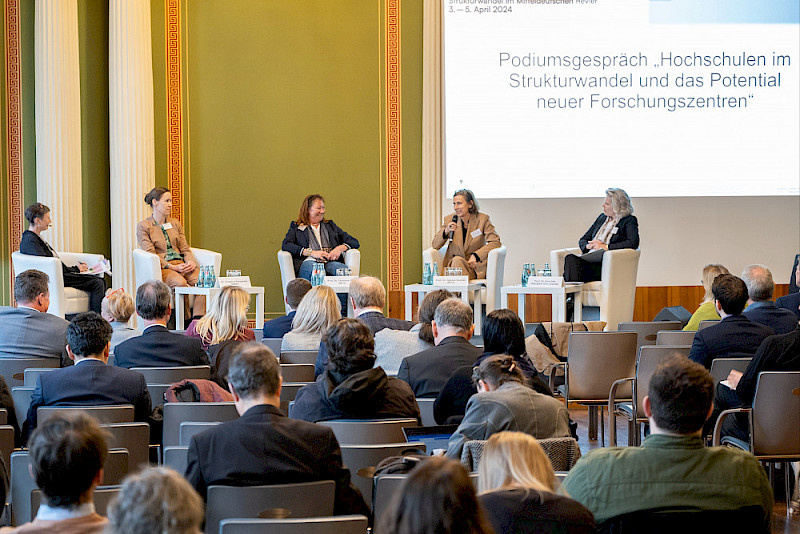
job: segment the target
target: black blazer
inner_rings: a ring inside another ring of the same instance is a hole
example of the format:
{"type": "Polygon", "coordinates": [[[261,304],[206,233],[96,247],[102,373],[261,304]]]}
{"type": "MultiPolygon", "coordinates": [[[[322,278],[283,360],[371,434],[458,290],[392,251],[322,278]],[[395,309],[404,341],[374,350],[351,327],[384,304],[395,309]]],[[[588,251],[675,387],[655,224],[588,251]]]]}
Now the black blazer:
{"type": "Polygon", "coordinates": [[[109,366],[98,360],[82,360],[77,365],[41,374],[32,395],[27,417],[27,426],[29,433],[37,426],[37,409],[41,406],[98,406],[128,404],[134,405],[134,417],[136,421],[147,422],[151,412],[151,401],[143,375],[139,372],[109,366]]]}
{"type": "Polygon", "coordinates": [[[265,322],[263,328],[263,338],[281,338],[291,330],[293,318],[297,312],[292,311],[286,315],[270,320],[265,322]]]}
{"type": "MultiPolygon", "coordinates": [[[[53,251],[41,237],[35,233],[29,230],[23,231],[23,233],[20,243],[20,252],[24,254],[47,257],[54,257],[53,251]]],[[[80,269],[76,266],[68,267],[61,261],[63,274],[70,273],[79,273],[80,269]]]]}
{"type": "Polygon", "coordinates": [[[792,332],[798,327],[798,320],[796,315],[790,311],[781,307],[777,307],[776,304],[770,301],[752,303],[742,314],[752,321],[762,324],[774,329],[776,334],[784,334],[792,332]]]}
{"type": "MultiPolygon", "coordinates": [[[[309,235],[311,231],[307,225],[301,230],[296,222],[292,221],[282,244],[282,250],[286,251],[292,254],[294,265],[295,275],[299,274],[299,269],[306,257],[302,256],[303,249],[308,248],[310,241],[309,235]]],[[[331,248],[344,244],[348,245],[351,249],[359,249],[359,241],[340,228],[331,220],[323,220],[320,226],[320,233],[325,232],[331,248]]]]}
{"type": "Polygon", "coordinates": [[[403,380],[409,384],[417,397],[436,397],[443,388],[449,377],[459,368],[465,366],[473,367],[483,351],[460,336],[452,336],[444,339],[436,346],[411,356],[404,358],[398,372],[397,378],[403,380]]]}
{"type": "Polygon", "coordinates": [[[735,315],[724,318],[717,324],[699,331],[695,334],[689,358],[710,370],[713,359],[720,357],[752,357],[755,353],[764,339],[775,333],[772,328],[751,321],[743,315],[735,315]]]}
{"type": "MultiPolygon", "coordinates": [[[[613,233],[608,245],[609,250],[624,249],[628,248],[635,249],[639,247],[639,239],[638,222],[636,216],[629,215],[620,219],[616,227],[616,233],[613,233]]],[[[600,214],[593,224],[579,240],[579,246],[583,253],[589,252],[586,247],[589,241],[591,241],[600,228],[605,222],[607,218],[605,214],[600,214]]]]}
{"type": "Polygon", "coordinates": [[[161,325],[155,325],[147,328],[142,335],[126,340],[115,347],[115,366],[127,368],[140,367],[162,367],[210,365],[208,357],[203,349],[199,339],[171,332],[165,327],[161,325]]]}
{"type": "Polygon", "coordinates": [[[780,308],[787,309],[795,314],[798,320],[800,320],[800,292],[796,292],[778,298],[775,302],[776,306],[780,308]]]}
{"type": "Polygon", "coordinates": [[[350,473],[342,464],[341,451],[333,432],[329,427],[287,418],[278,408],[267,404],[250,407],[239,419],[222,424],[192,437],[188,451],[186,478],[205,500],[207,496],[207,487],[213,485],[246,486],[297,483],[321,480],[334,480],[336,484],[334,515],[359,514],[369,515],[369,510],[360,493],[350,482],[350,473]]]}
{"type": "Polygon", "coordinates": [[[759,372],[765,371],[800,371],[800,326],[790,333],[768,337],[760,346],[738,383],[735,393],[745,406],[751,406],[755,392],[759,372]]]}

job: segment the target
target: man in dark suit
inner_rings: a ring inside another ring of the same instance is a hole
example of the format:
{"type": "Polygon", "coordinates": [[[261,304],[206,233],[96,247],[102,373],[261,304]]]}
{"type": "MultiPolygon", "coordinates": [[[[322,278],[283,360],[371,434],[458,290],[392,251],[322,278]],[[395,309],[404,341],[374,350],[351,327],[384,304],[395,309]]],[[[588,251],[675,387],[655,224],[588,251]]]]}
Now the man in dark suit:
{"type": "Polygon", "coordinates": [[[67,327],[67,352],[76,365],[40,375],[33,393],[27,416],[27,432],[32,431],[37,425],[37,409],[41,406],[91,406],[133,404],[134,408],[134,418],[138,421],[147,422],[151,412],[151,401],[143,375],[137,372],[108,366],[109,344],[113,330],[108,322],[95,312],[86,312],[77,315],[67,327]]]}
{"type": "Polygon", "coordinates": [[[309,281],[302,278],[295,278],[287,283],[286,292],[286,302],[292,311],[286,315],[271,320],[264,323],[263,330],[263,338],[281,338],[292,329],[292,321],[295,315],[297,307],[304,296],[312,287],[309,281]]]}
{"type": "Polygon", "coordinates": [[[67,321],[60,317],[46,313],[50,302],[48,286],[49,278],[45,273],[32,269],[21,273],[16,277],[14,285],[14,295],[19,307],[0,307],[0,358],[27,358],[36,357],[61,359],[63,364],[68,362],[65,352],[67,321]]]}
{"type": "Polygon", "coordinates": [[[747,288],[743,280],[733,275],[725,274],[717,276],[712,284],[715,306],[721,318],[720,323],[696,332],[690,354],[690,359],[710,369],[713,359],[719,357],[751,357],[757,350],[764,339],[776,332],[768,326],[753,322],[741,314],[748,299],[747,288]]]}
{"type": "Polygon", "coordinates": [[[752,321],[766,325],[774,329],[776,334],[784,334],[794,331],[798,325],[797,317],[793,312],[776,306],[772,299],[775,286],[772,275],[768,268],[763,265],[749,265],[743,271],[742,278],[748,288],[749,304],[742,314],[752,321]]]}
{"type": "MultiPolygon", "coordinates": [[[[386,290],[379,279],[369,276],[362,276],[352,281],[349,288],[348,295],[352,304],[355,317],[364,322],[373,334],[384,329],[401,330],[406,331],[410,330],[414,323],[398,319],[385,317],[382,311],[385,305],[386,297],[386,290]]],[[[327,347],[325,343],[321,343],[315,366],[315,376],[319,376],[324,372],[328,359],[327,347]]]]}
{"type": "Polygon", "coordinates": [[[251,486],[256,485],[297,483],[321,480],[332,480],[336,482],[334,514],[368,514],[369,510],[358,490],[351,484],[349,472],[342,464],[341,451],[332,430],[327,427],[303,421],[288,419],[279,408],[281,384],[280,369],[277,359],[269,349],[259,343],[243,343],[236,349],[229,367],[228,382],[240,419],[222,424],[192,437],[188,451],[186,478],[205,500],[209,485],[251,486]]]}
{"type": "Polygon", "coordinates": [[[474,331],[473,312],[469,305],[459,299],[449,298],[440,303],[436,310],[432,324],[435,347],[403,359],[397,377],[409,384],[417,397],[436,397],[448,379],[455,370],[464,366],[473,366],[483,351],[468,342],[474,331]]]}
{"type": "MultiPolygon", "coordinates": [[[[800,320],[800,292],[795,292],[778,298],[775,302],[776,306],[790,311],[795,314],[797,320],[800,320]]],[[[800,280],[800,264],[796,264],[795,271],[795,278],[800,280]]]]}
{"type": "Polygon", "coordinates": [[[170,332],[166,325],[171,313],[170,290],[166,284],[160,281],[148,281],[140,286],[137,291],[136,303],[138,315],[143,319],[144,326],[142,335],[123,342],[115,347],[115,365],[123,368],[146,367],[164,367],[210,365],[207,354],[203,350],[199,339],[170,332]]]}

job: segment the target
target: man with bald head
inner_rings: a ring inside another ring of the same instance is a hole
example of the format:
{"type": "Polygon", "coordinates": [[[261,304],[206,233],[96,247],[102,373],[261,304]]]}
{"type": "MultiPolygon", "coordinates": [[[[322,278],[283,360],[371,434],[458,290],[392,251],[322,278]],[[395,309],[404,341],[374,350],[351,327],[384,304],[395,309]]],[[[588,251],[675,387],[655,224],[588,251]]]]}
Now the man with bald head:
{"type": "Polygon", "coordinates": [[[778,307],[772,300],[773,293],[775,287],[772,275],[769,269],[763,265],[754,264],[746,267],[740,276],[746,285],[748,293],[748,305],[742,314],[752,321],[772,327],[776,334],[784,334],[794,331],[798,325],[797,317],[792,311],[778,307]]]}

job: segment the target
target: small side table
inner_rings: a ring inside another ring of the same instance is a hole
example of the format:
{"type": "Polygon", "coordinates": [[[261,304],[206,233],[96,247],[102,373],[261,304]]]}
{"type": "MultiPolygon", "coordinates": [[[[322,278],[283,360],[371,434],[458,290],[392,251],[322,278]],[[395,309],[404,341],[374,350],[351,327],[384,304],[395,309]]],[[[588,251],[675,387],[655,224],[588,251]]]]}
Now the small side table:
{"type": "MultiPolygon", "coordinates": [[[[207,299],[207,306],[210,306],[211,302],[222,289],[215,287],[208,288],[192,286],[182,287],[174,287],[175,293],[175,301],[176,329],[181,330],[185,329],[184,312],[184,299],[178,297],[185,295],[205,295],[207,299]]],[[[257,329],[262,329],[264,324],[264,299],[265,287],[242,287],[240,288],[252,295],[256,295],[256,306],[255,317],[257,329]]]]}
{"type": "Polygon", "coordinates": [[[570,294],[574,294],[574,321],[579,323],[582,319],[582,291],[583,283],[568,283],[561,287],[528,287],[519,285],[505,286],[501,287],[501,307],[508,308],[508,294],[514,294],[518,295],[518,314],[524,325],[525,323],[525,300],[524,296],[530,294],[547,294],[552,295],[552,320],[556,322],[566,322],[566,296],[570,294]]]}
{"type": "Polygon", "coordinates": [[[426,285],[419,283],[404,286],[405,292],[405,319],[408,321],[413,321],[412,296],[415,292],[418,296],[418,302],[422,299],[426,293],[436,290],[441,289],[460,294],[462,300],[469,305],[470,292],[473,294],[475,335],[481,335],[481,318],[482,308],[481,289],[484,287],[482,283],[471,282],[465,285],[454,286],[448,285],[426,285]]]}

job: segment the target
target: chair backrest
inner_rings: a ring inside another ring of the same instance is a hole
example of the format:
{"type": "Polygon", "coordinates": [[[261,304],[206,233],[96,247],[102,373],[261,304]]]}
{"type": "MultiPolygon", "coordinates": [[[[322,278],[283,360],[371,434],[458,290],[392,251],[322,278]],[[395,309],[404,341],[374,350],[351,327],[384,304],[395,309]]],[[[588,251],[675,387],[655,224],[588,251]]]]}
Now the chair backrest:
{"type": "Polygon", "coordinates": [[[219,524],[223,519],[234,518],[257,518],[264,512],[279,509],[289,510],[289,516],[295,518],[332,516],[334,511],[335,482],[331,480],[303,483],[242,487],[213,485],[208,488],[206,512],[206,534],[215,534],[220,531],[219,524]]]}
{"type": "Polygon", "coordinates": [[[169,467],[179,473],[184,474],[186,471],[188,460],[187,461],[188,453],[188,446],[169,446],[164,448],[163,455],[163,465],[169,467]]]}
{"type": "Polygon", "coordinates": [[[26,368],[24,371],[23,386],[35,387],[38,379],[42,374],[55,371],[57,369],[55,366],[51,368],[26,368]]]}
{"type": "Polygon", "coordinates": [[[635,417],[640,420],[645,419],[642,401],[648,392],[649,382],[651,377],[659,363],[665,359],[676,355],[680,355],[688,358],[690,347],[684,346],[651,345],[640,348],[636,366],[635,380],[633,388],[636,401],[636,406],[635,417]]]}
{"type": "Polygon", "coordinates": [[[281,364],[280,368],[282,378],[285,383],[306,383],[315,381],[314,370],[314,364],[281,364]]]}
{"type": "Polygon", "coordinates": [[[9,424],[9,418],[8,420],[9,415],[7,409],[5,408],[0,408],[0,425],[4,425],[9,424]]]}
{"type": "Polygon", "coordinates": [[[286,351],[280,353],[280,364],[315,364],[318,353],[319,351],[308,350],[304,351],[286,351]]]}
{"type": "Polygon", "coordinates": [[[640,250],[626,249],[605,251],[602,261],[600,300],[600,320],[606,322],[606,328],[609,329],[621,322],[631,321],[633,317],[636,284],[640,254],[640,250]]]}
{"type": "Polygon", "coordinates": [[[5,466],[10,465],[10,458],[15,446],[15,433],[14,428],[10,425],[0,425],[0,456],[2,456],[5,466]]]}
{"type": "Polygon", "coordinates": [[[110,433],[111,437],[108,444],[109,449],[124,449],[128,451],[129,455],[129,466],[131,470],[137,470],[149,464],[149,455],[150,427],[148,423],[142,422],[134,422],[132,423],[117,423],[103,424],[100,426],[110,433]]]}
{"type": "Polygon", "coordinates": [[[32,395],[34,387],[17,386],[19,387],[11,387],[12,398],[14,405],[15,416],[17,420],[19,429],[22,429],[23,425],[27,419],[27,415],[31,402],[32,395]]]}
{"type": "Polygon", "coordinates": [[[286,251],[280,250],[277,253],[277,259],[281,276],[281,282],[284,298],[285,312],[288,314],[291,310],[290,306],[285,301],[287,283],[296,278],[294,267],[293,259],[290,253],[286,251]]]}
{"type": "Polygon", "coordinates": [[[261,343],[271,350],[276,356],[279,356],[281,352],[282,338],[262,338],[261,343]]]}
{"type": "Polygon", "coordinates": [[[283,410],[288,411],[289,407],[289,403],[293,401],[301,388],[313,382],[293,383],[284,382],[281,387],[280,398],[280,408],[283,410]]]}
{"type": "Polygon", "coordinates": [[[693,342],[695,331],[684,331],[680,330],[676,331],[668,330],[663,331],[659,331],[657,335],[656,345],[686,345],[691,346],[693,342]]]}
{"type": "Polygon", "coordinates": [[[56,358],[0,358],[0,372],[9,388],[24,385],[24,373],[26,369],[41,368],[49,368],[51,369],[60,367],[60,359],[56,358]]]}
{"type": "Polygon", "coordinates": [[[210,366],[179,366],[177,367],[135,367],[133,370],[141,373],[145,378],[146,384],[172,384],[187,379],[205,379],[207,380],[211,378],[211,370],[210,366]]]}
{"type": "MultiPolygon", "coordinates": [[[[637,334],[633,332],[572,332],[569,337],[568,360],[568,369],[565,392],[568,400],[607,401],[611,385],[616,379],[635,376],[637,334]]],[[[631,387],[626,385],[620,388],[618,398],[631,398],[631,387]]]]}
{"type": "Polygon", "coordinates": [[[416,398],[416,400],[421,416],[423,426],[433,426],[437,425],[434,416],[434,410],[435,398],[416,398]]]}
{"type": "Polygon", "coordinates": [[[719,320],[703,320],[699,322],[698,331],[717,324],[721,321],[719,320]]]}
{"type": "Polygon", "coordinates": [[[372,503],[374,523],[379,524],[382,518],[389,510],[395,498],[399,493],[408,475],[391,475],[382,475],[376,478],[374,482],[374,494],[372,503]]]}
{"type": "Polygon", "coordinates": [[[175,402],[164,404],[163,413],[163,446],[179,445],[180,431],[180,423],[185,421],[208,422],[222,422],[234,420],[239,417],[233,402],[175,402]]]}
{"type": "Polygon", "coordinates": [[[406,442],[402,431],[403,427],[415,427],[419,425],[416,419],[403,419],[363,420],[338,420],[320,421],[319,424],[331,427],[340,445],[356,445],[398,443],[406,442]]]}
{"type": "Polygon", "coordinates": [[[681,321],[655,321],[651,322],[621,322],[618,326],[618,331],[629,331],[637,333],[637,352],[640,346],[651,345],[657,344],[657,336],[660,331],[678,331],[682,328],[681,321]]]}
{"type": "Polygon", "coordinates": [[[69,413],[82,412],[94,417],[100,424],[121,423],[132,423],[134,420],[134,409],[133,405],[115,405],[113,406],[42,406],[37,409],[37,416],[38,424],[42,424],[54,415],[58,413],[69,413]]]}
{"type": "MultiPolygon", "coordinates": [[[[571,437],[563,437],[561,438],[549,438],[536,440],[550,461],[554,471],[567,471],[572,468],[581,456],[581,452],[577,440],[571,437]]],[[[464,443],[464,449],[462,453],[461,460],[462,465],[470,472],[474,472],[478,470],[480,462],[487,440],[471,440],[464,443]]]]}
{"type": "Polygon", "coordinates": [[[147,388],[151,399],[152,405],[154,407],[160,406],[165,403],[164,396],[167,390],[172,384],[153,384],[147,384],[147,388]]]}
{"type": "MultiPolygon", "coordinates": [[[[133,250],[132,254],[134,265],[135,283],[136,289],[144,283],[151,280],[161,280],[161,274],[160,261],[157,255],[137,248],[133,250]]],[[[220,253],[201,248],[191,247],[192,254],[194,255],[198,265],[213,265],[215,273],[219,276],[221,272],[222,255],[220,253]]]]}
{"type": "MultiPolygon", "coordinates": [[[[111,486],[98,486],[94,491],[93,500],[96,513],[107,518],[107,510],[112,500],[116,498],[119,494],[121,486],[117,485],[111,486]]],[[[43,499],[43,495],[41,489],[35,489],[31,495],[31,512],[33,517],[36,516],[39,507],[43,499]]]]}
{"type": "Polygon", "coordinates": [[[726,380],[731,370],[736,370],[742,372],[744,372],[753,358],[748,357],[746,358],[713,358],[710,371],[715,383],[726,380]]]}
{"type": "Polygon", "coordinates": [[[743,508],[731,510],[705,510],[685,508],[676,508],[639,511],[621,515],[605,521],[598,525],[598,534],[638,534],[667,533],[687,531],[696,532],[710,532],[731,530],[736,532],[761,533],[769,533],[769,520],[760,506],[749,506],[743,508]]]}
{"type": "Polygon", "coordinates": [[[770,371],[759,373],[751,414],[751,452],[758,457],[791,459],[796,460],[800,457],[800,432],[798,432],[798,421],[800,421],[800,371],[787,371],[783,372],[770,371]]]}
{"type": "Polygon", "coordinates": [[[179,446],[189,446],[192,437],[197,434],[221,424],[220,422],[190,422],[181,422],[179,432],[179,446]]]}
{"type": "Polygon", "coordinates": [[[504,245],[503,246],[490,250],[487,259],[486,282],[486,297],[485,302],[486,310],[486,314],[499,308],[501,301],[501,290],[504,280],[504,267],[507,254],[507,249],[504,245]]]}
{"type": "Polygon", "coordinates": [[[342,462],[350,470],[351,480],[361,493],[367,503],[372,503],[373,473],[373,469],[382,460],[391,456],[401,456],[404,451],[418,449],[426,452],[426,444],[420,442],[408,443],[377,444],[367,445],[341,445],[342,462]]]}
{"type": "Polygon", "coordinates": [[[265,532],[272,534],[364,534],[368,527],[368,518],[360,515],[307,518],[267,519],[227,519],[220,522],[220,534],[261,534],[265,532]]]}

